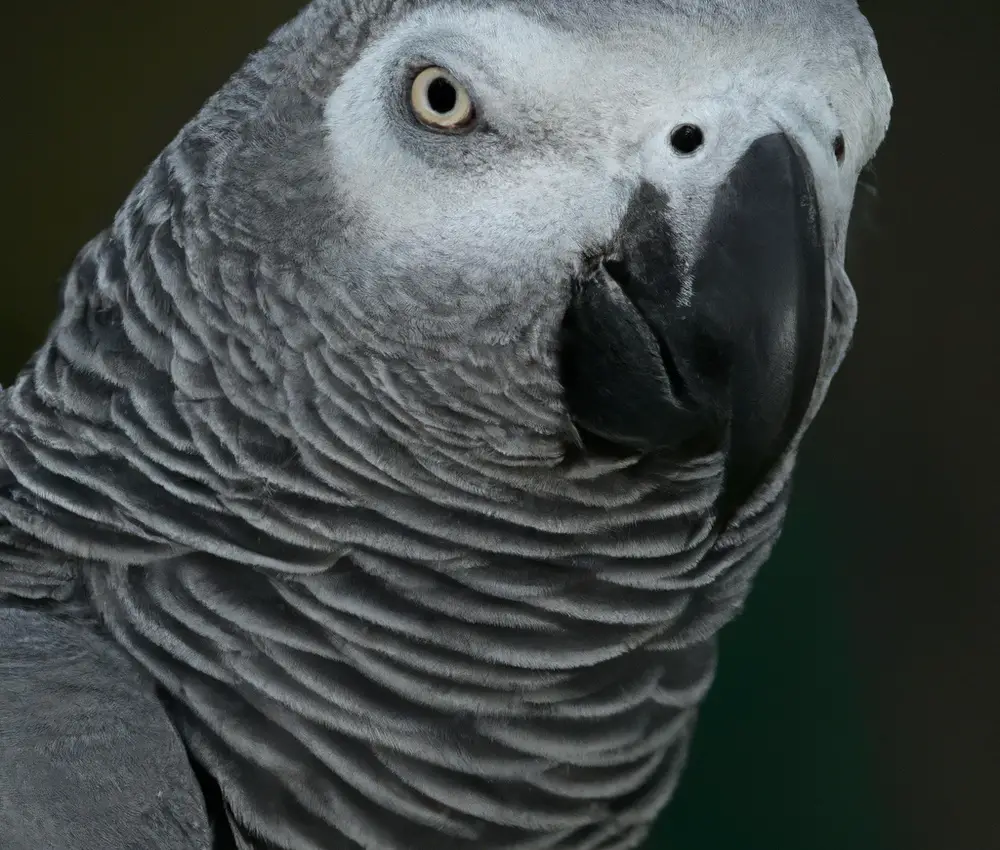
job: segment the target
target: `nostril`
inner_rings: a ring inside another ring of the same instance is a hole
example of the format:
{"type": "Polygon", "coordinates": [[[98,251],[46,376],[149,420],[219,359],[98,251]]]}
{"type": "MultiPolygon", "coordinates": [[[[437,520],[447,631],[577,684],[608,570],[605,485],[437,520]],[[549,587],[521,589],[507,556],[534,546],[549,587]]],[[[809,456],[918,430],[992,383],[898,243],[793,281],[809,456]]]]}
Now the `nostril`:
{"type": "Polygon", "coordinates": [[[700,148],[704,142],[704,133],[698,126],[691,124],[681,124],[674,129],[671,133],[670,140],[671,145],[676,152],[683,155],[690,155],[700,148]]]}
{"type": "Polygon", "coordinates": [[[846,145],[843,133],[838,132],[834,140],[833,149],[835,157],[838,163],[843,163],[846,151],[846,145]]]}

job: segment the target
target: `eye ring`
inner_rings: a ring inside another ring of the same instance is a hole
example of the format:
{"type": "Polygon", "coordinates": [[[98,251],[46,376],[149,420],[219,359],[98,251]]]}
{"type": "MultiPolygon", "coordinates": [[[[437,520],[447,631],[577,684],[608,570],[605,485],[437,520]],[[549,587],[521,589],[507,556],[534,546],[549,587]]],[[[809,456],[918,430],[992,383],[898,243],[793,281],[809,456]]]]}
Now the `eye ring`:
{"type": "Polygon", "coordinates": [[[470,130],[475,121],[476,113],[471,97],[465,87],[460,83],[446,70],[438,66],[432,66],[421,69],[412,80],[410,88],[410,108],[416,119],[425,126],[439,131],[458,132],[470,130]]]}

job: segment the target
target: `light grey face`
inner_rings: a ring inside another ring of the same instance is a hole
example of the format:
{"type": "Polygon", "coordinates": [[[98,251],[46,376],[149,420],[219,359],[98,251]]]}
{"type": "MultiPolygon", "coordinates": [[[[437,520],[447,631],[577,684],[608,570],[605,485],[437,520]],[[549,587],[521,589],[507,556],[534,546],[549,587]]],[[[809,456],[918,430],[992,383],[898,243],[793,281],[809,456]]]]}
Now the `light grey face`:
{"type": "MultiPolygon", "coordinates": [[[[324,105],[330,158],[339,195],[357,215],[351,249],[365,256],[362,266],[378,269],[366,293],[402,333],[420,333],[416,325],[435,322],[435,314],[413,305],[459,303],[467,321],[493,316],[481,333],[518,336],[520,323],[542,304],[566,302],[566,281],[585,255],[608,244],[639,181],[649,181],[667,193],[679,253],[686,266],[695,261],[717,188],[755,138],[785,131],[804,150],[816,183],[831,257],[839,256],[858,171],[872,157],[888,123],[889,91],[860,15],[838,32],[820,13],[820,3],[798,12],[776,5],[757,21],[714,20],[708,3],[630,5],[623,9],[584,2],[570,18],[545,21],[506,5],[485,7],[444,3],[410,13],[366,47],[324,105]],[[447,69],[471,96],[479,122],[470,132],[446,134],[427,129],[414,119],[408,97],[413,70],[432,65],[447,69]],[[685,122],[700,127],[705,144],[688,156],[671,147],[671,130],[685,122]],[[838,132],[844,136],[844,161],[838,164],[833,151],[838,132]]],[[[537,4],[543,10],[559,9],[558,4],[537,4]]]]}

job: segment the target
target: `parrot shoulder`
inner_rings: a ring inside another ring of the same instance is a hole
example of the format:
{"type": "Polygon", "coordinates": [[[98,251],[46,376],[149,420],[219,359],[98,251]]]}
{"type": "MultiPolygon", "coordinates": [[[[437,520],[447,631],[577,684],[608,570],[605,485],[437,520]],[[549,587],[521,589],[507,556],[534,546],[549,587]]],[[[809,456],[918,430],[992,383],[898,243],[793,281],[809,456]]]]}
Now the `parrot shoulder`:
{"type": "Polygon", "coordinates": [[[119,647],[92,627],[56,616],[43,609],[0,603],[0,846],[8,850],[37,850],[47,848],[120,850],[155,847],[159,850],[211,850],[212,838],[204,797],[178,734],[147,677],[119,647]]]}

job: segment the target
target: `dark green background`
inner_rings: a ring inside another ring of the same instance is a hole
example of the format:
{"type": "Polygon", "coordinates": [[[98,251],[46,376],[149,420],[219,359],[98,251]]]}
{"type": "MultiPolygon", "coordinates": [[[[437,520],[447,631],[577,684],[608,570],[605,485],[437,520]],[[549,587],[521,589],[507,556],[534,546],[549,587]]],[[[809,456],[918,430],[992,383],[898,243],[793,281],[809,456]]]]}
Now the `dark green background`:
{"type": "MultiPolygon", "coordinates": [[[[689,771],[651,846],[673,850],[970,850],[1000,848],[996,803],[1000,795],[1000,695],[998,689],[1000,582],[997,511],[1000,275],[996,121],[1000,27],[994,2],[874,0],[861,4],[876,28],[896,97],[893,128],[878,162],[880,202],[856,236],[851,268],[863,310],[856,345],[805,448],[791,520],[773,561],[762,571],[745,615],[724,632],[720,675],[703,713],[689,771]]],[[[133,3],[120,0],[8,3],[4,14],[2,154],[6,227],[0,295],[0,381],[7,383],[40,340],[54,312],[58,280],[80,245],[104,226],[152,156],[269,31],[298,8],[295,0],[185,0],[133,3]]]]}

